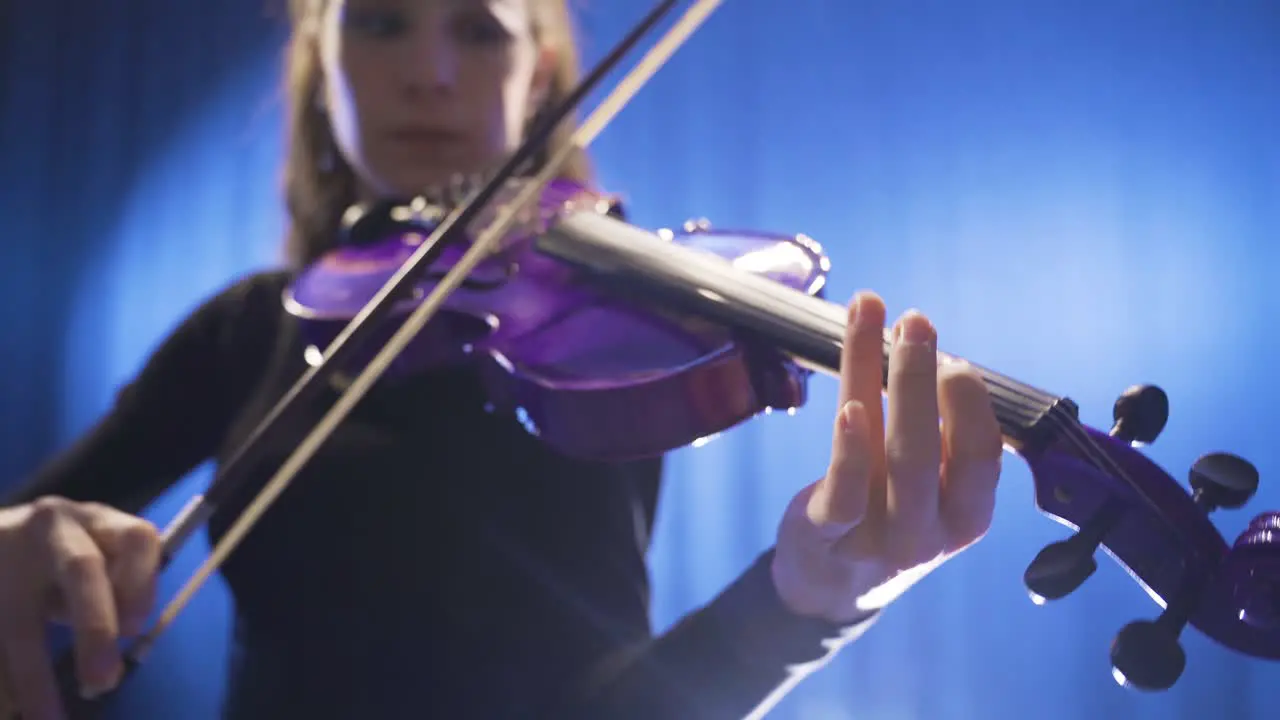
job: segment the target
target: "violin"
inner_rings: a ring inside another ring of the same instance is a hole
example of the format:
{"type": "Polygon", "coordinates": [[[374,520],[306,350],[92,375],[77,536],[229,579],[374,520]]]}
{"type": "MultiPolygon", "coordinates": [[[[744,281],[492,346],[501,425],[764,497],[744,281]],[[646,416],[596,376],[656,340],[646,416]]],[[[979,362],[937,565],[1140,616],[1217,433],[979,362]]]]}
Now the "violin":
{"type": "MultiPolygon", "coordinates": [[[[822,297],[830,262],[819,244],[807,237],[713,230],[705,223],[688,222],[681,231],[648,232],[613,216],[613,204],[576,184],[559,180],[541,194],[536,231],[509,235],[510,247],[488,258],[442,306],[442,314],[407,346],[387,372],[394,376],[452,362],[478,362],[494,411],[514,414],[531,433],[560,452],[589,459],[619,461],[658,454],[703,441],[764,412],[796,410],[806,402],[806,380],[816,371],[838,378],[847,309],[822,297]]],[[[1074,402],[971,363],[986,385],[1007,447],[1030,465],[1038,510],[1076,532],[1038,552],[1024,572],[1025,586],[1036,604],[1062,599],[1081,586],[1097,569],[1096,553],[1104,549],[1164,608],[1158,618],[1124,625],[1110,648],[1114,678],[1123,685],[1144,690],[1168,690],[1183,672],[1187,660],[1177,638],[1188,624],[1232,650],[1260,658],[1280,659],[1280,511],[1259,514],[1230,546],[1207,517],[1214,509],[1243,507],[1258,488],[1259,474],[1249,462],[1228,453],[1209,453],[1193,464],[1188,491],[1133,446],[1153,443],[1168,419],[1168,397],[1158,386],[1131,386],[1113,405],[1114,427],[1104,433],[1081,423],[1074,402]]],[[[333,338],[350,314],[361,288],[382,286],[406,246],[416,245],[440,209],[423,202],[361,217],[356,224],[403,226],[368,244],[339,249],[300,275],[286,293],[285,304],[318,343],[333,338]]],[[[453,267],[447,252],[415,286],[414,298],[430,291],[434,275],[453,267]]],[[[891,339],[887,329],[883,344],[887,368],[891,339]]],[[[942,364],[960,359],[939,351],[942,364]]]]}
{"type": "MultiPolygon", "coordinates": [[[[763,334],[770,331],[738,322],[722,323],[714,310],[689,312],[679,297],[711,305],[710,297],[732,297],[736,282],[715,283],[713,273],[695,280],[703,253],[737,265],[801,294],[823,287],[830,264],[819,245],[805,237],[712,231],[694,226],[659,241],[696,252],[688,283],[671,273],[682,259],[651,252],[653,237],[630,247],[638,256],[589,259],[574,256],[591,250],[576,234],[618,239],[624,246],[636,228],[614,218],[618,202],[568,180],[554,180],[537,199],[536,220],[506,236],[507,247],[487,257],[446,300],[440,312],[396,357],[382,377],[394,378],[445,365],[477,362],[492,410],[515,415],[527,430],[562,454],[593,460],[623,461],[652,456],[706,440],[758,414],[775,409],[794,410],[805,404],[807,370],[763,334]],[[650,296],[655,291],[672,294],[675,307],[650,296]],[[759,332],[763,342],[741,341],[741,334],[759,332]],[[655,274],[652,279],[640,277],[647,265],[655,274]],[[577,225],[603,219],[606,226],[577,225]]],[[[379,207],[358,213],[349,234],[355,243],[331,252],[298,275],[284,293],[284,306],[298,320],[311,348],[328,347],[376,288],[383,286],[446,208],[421,198],[412,206],[379,207]]],[[[814,346],[807,351],[823,369],[837,374],[844,308],[823,303],[827,331],[802,340],[814,346]]],[[[445,250],[395,310],[406,315],[463,253],[453,246],[445,250]]],[[[768,307],[755,300],[754,312],[773,317],[775,326],[802,333],[805,327],[785,321],[784,306],[768,307]]],[[[367,353],[353,357],[350,373],[369,362],[367,353]]],[[[738,312],[753,312],[747,304],[731,303],[738,312]]]]}
{"type": "MultiPolygon", "coordinates": [[[[651,456],[695,444],[771,410],[793,411],[806,403],[807,380],[816,372],[838,376],[847,308],[824,299],[823,290],[831,264],[818,243],[804,236],[718,230],[693,222],[676,231],[649,232],[619,219],[617,198],[556,177],[570,151],[588,144],[722,0],[697,0],[533,178],[519,175],[564,118],[677,2],[662,0],[594,69],[497,172],[404,200],[353,210],[346,242],[298,274],[281,299],[309,339],[308,369],[224,466],[217,482],[191,500],[165,530],[162,567],[242,482],[262,439],[335,387],[342,391],[149,629],[125,651],[126,678],[138,668],[163,632],[365,393],[378,381],[460,362],[478,365],[494,412],[512,413],[540,441],[567,455],[609,461],[651,456]]],[[[1235,652],[1262,659],[1280,660],[1280,512],[1260,513],[1231,544],[1207,518],[1214,509],[1242,507],[1256,491],[1259,473],[1247,461],[1224,452],[1205,455],[1194,464],[1187,489],[1139,451],[1157,438],[1168,418],[1168,397],[1155,386],[1133,386],[1113,407],[1114,425],[1106,432],[1082,424],[1073,401],[971,363],[986,384],[1008,449],[1030,465],[1038,511],[1074,530],[1072,536],[1043,548],[1026,567],[1024,581],[1035,603],[1065,598],[1096,572],[1098,551],[1107,552],[1163,609],[1157,618],[1124,625],[1110,646],[1114,679],[1139,690],[1166,690],[1180,678],[1187,660],[1178,639],[1188,625],[1235,652]]],[[[109,696],[90,701],[78,697],[71,654],[56,662],[65,707],[73,718],[96,717],[109,696]]],[[[940,363],[960,359],[939,351],[940,363]]]]}

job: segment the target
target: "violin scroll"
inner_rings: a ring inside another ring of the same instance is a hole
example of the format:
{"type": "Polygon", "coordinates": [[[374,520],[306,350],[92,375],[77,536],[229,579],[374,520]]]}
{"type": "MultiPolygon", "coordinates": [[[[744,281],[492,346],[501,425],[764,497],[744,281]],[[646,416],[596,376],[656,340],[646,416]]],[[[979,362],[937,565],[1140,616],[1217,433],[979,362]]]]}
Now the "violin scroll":
{"type": "Polygon", "coordinates": [[[1062,423],[1053,441],[1024,454],[1035,479],[1037,505],[1042,512],[1076,530],[1070,538],[1047,545],[1029,564],[1023,579],[1036,604],[1063,598],[1080,587],[1097,570],[1096,550],[1105,549],[1164,610],[1156,619],[1129,622],[1115,637],[1110,650],[1112,673],[1119,684],[1141,690],[1164,690],[1175,684],[1188,662],[1178,639],[1188,624],[1228,648],[1256,657],[1280,660],[1280,511],[1260,514],[1231,546],[1207,517],[1213,510],[1240,508],[1254,496],[1260,479],[1257,469],[1244,459],[1225,453],[1209,453],[1192,464],[1186,489],[1134,447],[1152,442],[1164,427],[1168,411],[1167,395],[1153,386],[1135,386],[1126,390],[1114,406],[1115,426],[1106,434],[1071,421],[1062,423]]]}
{"type": "MultiPolygon", "coordinates": [[[[1273,636],[1280,627],[1280,512],[1268,512],[1257,516],[1236,542],[1224,564],[1221,581],[1235,589],[1229,606],[1240,622],[1273,636]]],[[[1120,684],[1144,690],[1166,690],[1174,684],[1185,668],[1186,656],[1177,639],[1188,621],[1188,612],[1195,593],[1188,592],[1172,599],[1162,614],[1155,621],[1135,621],[1123,628],[1113,641],[1111,655],[1114,676],[1120,684]]],[[[1242,459],[1228,456],[1250,468],[1242,459]]]]}
{"type": "Polygon", "coordinates": [[[1228,561],[1230,570],[1235,579],[1235,601],[1240,621],[1258,630],[1273,633],[1280,631],[1280,512],[1268,512],[1256,516],[1234,544],[1228,561]]]}
{"type": "MultiPolygon", "coordinates": [[[[1024,582],[1034,602],[1041,604],[1046,601],[1060,599],[1079,588],[1097,569],[1095,554],[1107,533],[1118,520],[1119,504],[1106,503],[1100,511],[1089,518],[1071,538],[1048,545],[1035,558],[1024,573],[1024,582]]],[[[1129,388],[1118,398],[1113,407],[1114,424],[1109,435],[1130,444],[1151,444],[1167,424],[1169,407],[1167,394],[1155,385],[1136,385],[1129,388]]]]}

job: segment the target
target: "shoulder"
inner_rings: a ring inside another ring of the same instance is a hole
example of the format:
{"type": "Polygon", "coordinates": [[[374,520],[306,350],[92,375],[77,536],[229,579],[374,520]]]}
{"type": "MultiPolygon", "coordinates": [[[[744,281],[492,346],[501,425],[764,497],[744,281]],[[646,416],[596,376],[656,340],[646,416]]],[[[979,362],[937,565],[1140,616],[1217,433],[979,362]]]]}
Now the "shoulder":
{"type": "Polygon", "coordinates": [[[184,323],[184,327],[203,332],[216,332],[214,339],[226,340],[226,333],[233,333],[237,328],[275,326],[279,323],[283,307],[281,297],[293,274],[286,270],[264,270],[245,274],[234,278],[207,297],[188,317],[184,323]]]}
{"type": "Polygon", "coordinates": [[[207,298],[196,313],[236,316],[244,313],[259,314],[274,307],[278,310],[281,306],[281,295],[293,276],[291,271],[280,269],[273,269],[247,273],[234,278],[207,298]]]}
{"type": "Polygon", "coordinates": [[[280,334],[284,315],[281,294],[292,276],[288,270],[263,270],[244,274],[231,279],[208,295],[189,313],[180,320],[170,334],[152,356],[149,367],[196,366],[208,371],[238,369],[245,365],[260,364],[272,351],[280,334]]]}

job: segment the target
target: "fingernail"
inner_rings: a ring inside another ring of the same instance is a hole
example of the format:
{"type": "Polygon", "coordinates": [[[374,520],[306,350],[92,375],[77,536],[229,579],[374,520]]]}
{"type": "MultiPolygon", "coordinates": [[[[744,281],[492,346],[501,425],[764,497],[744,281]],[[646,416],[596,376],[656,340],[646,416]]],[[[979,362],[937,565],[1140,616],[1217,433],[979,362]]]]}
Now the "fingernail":
{"type": "Polygon", "coordinates": [[[856,425],[857,419],[856,414],[860,408],[858,401],[847,401],[841,409],[839,419],[841,432],[845,434],[851,433],[856,425]]]}
{"type": "Polygon", "coordinates": [[[120,672],[115,672],[113,679],[102,682],[82,684],[80,692],[83,699],[88,700],[93,700],[115,689],[118,685],[121,679],[120,672]]]}
{"type": "Polygon", "coordinates": [[[122,663],[118,656],[108,652],[96,657],[91,675],[92,680],[81,682],[80,695],[87,700],[92,700],[114,689],[119,683],[122,677],[123,670],[122,663]]]}
{"type": "Polygon", "coordinates": [[[854,329],[859,328],[863,319],[862,306],[862,293],[859,292],[854,295],[851,301],[849,321],[854,329]]]}
{"type": "Polygon", "coordinates": [[[908,344],[931,345],[934,337],[934,330],[930,322],[917,312],[911,311],[898,326],[897,333],[901,342],[908,344]]]}

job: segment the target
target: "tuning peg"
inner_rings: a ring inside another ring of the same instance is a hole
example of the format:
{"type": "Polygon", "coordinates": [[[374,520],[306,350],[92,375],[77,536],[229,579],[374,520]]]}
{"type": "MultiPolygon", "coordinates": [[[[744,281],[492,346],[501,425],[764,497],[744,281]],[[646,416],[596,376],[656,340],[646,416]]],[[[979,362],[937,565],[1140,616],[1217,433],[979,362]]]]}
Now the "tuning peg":
{"type": "Polygon", "coordinates": [[[1186,656],[1178,637],[1188,621],[1183,600],[1179,598],[1171,602],[1157,619],[1136,621],[1128,624],[1114,638],[1110,653],[1114,677],[1120,685],[1146,691],[1168,690],[1178,680],[1185,668],[1186,656]]]}
{"type": "Polygon", "coordinates": [[[1028,566],[1024,574],[1024,583],[1033,601],[1038,604],[1064,597],[1079,588],[1098,568],[1094,556],[1103,538],[1120,518],[1119,506],[1109,502],[1087,522],[1070,538],[1050,544],[1043,548],[1028,566]]]}
{"type": "Polygon", "coordinates": [[[1134,385],[1123,392],[1113,405],[1113,416],[1114,424],[1110,434],[1128,443],[1151,444],[1164,429],[1168,419],[1169,405],[1167,394],[1155,385],[1134,385]]]}
{"type": "Polygon", "coordinates": [[[1259,485],[1259,473],[1254,465],[1240,457],[1227,453],[1213,453],[1202,456],[1194,463],[1189,474],[1189,483],[1193,490],[1193,498],[1207,513],[1220,508],[1233,509],[1241,507],[1253,497],[1259,485]]]}
{"type": "MultiPolygon", "coordinates": [[[[1167,690],[1178,680],[1185,668],[1186,657],[1178,638],[1188,622],[1191,601],[1194,595],[1189,584],[1182,594],[1173,598],[1156,620],[1136,621],[1124,627],[1114,639],[1110,652],[1114,678],[1123,686],[1150,691],[1167,690]]],[[[1280,511],[1258,515],[1235,542],[1224,569],[1228,574],[1238,619],[1260,629],[1273,630],[1280,626],[1280,511]]],[[[1238,472],[1240,464],[1253,468],[1235,456],[1215,455],[1215,459],[1228,458],[1229,468],[1238,472]]],[[[1232,497],[1242,503],[1249,495],[1237,486],[1232,497]]]]}

